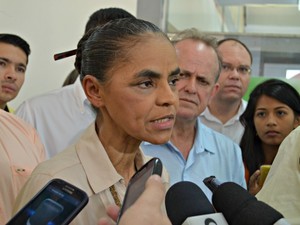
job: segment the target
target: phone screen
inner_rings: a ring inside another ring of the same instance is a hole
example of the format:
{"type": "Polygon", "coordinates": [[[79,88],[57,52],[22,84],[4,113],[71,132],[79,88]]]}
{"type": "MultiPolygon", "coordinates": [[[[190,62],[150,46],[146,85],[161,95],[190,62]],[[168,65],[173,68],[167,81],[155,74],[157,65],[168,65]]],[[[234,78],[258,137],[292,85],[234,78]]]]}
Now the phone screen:
{"type": "Polygon", "coordinates": [[[88,202],[88,197],[85,192],[66,182],[59,179],[55,179],[51,181],[27,204],[6,224],[9,225],[57,225],[68,224],[80,211],[88,202]]]}
{"type": "Polygon", "coordinates": [[[161,176],[162,172],[162,164],[159,158],[153,158],[147,162],[144,166],[140,168],[140,170],[136,172],[129,182],[125,195],[122,207],[121,206],[118,222],[125,210],[131,206],[138,198],[141,195],[145,188],[145,184],[149,177],[154,174],[161,176]]]}

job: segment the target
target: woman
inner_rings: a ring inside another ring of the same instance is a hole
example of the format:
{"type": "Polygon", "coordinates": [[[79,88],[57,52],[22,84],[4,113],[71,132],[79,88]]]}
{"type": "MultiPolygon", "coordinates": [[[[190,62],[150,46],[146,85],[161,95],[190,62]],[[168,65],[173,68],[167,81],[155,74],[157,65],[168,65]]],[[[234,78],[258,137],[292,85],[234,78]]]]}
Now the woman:
{"type": "Polygon", "coordinates": [[[112,21],[87,33],[79,42],[76,59],[76,68],[80,73],[84,90],[90,102],[98,111],[95,122],[88,128],[76,143],[46,162],[39,165],[20,194],[15,209],[20,209],[30,198],[50,180],[54,178],[61,178],[84,190],[89,195],[89,203],[74,220],[71,224],[97,225],[98,218],[106,216],[106,206],[113,204],[121,205],[128,182],[134,173],[147,161],[138,147],[143,140],[153,143],[160,144],[167,142],[170,138],[178,105],[178,98],[176,88],[176,82],[178,78],[179,70],[175,51],[167,36],[154,25],[145,21],[131,18],[112,21]]]}
{"type": "Polygon", "coordinates": [[[251,92],[246,110],[243,113],[240,118],[241,123],[244,125],[245,129],[240,145],[242,150],[242,154],[244,162],[246,174],[246,181],[248,185],[249,192],[252,194],[256,194],[261,188],[258,183],[260,173],[259,169],[261,165],[266,164],[271,165],[277,153],[280,144],[289,133],[299,125],[300,113],[300,97],[298,92],[289,84],[283,81],[275,79],[270,79],[260,84],[251,92]]]}

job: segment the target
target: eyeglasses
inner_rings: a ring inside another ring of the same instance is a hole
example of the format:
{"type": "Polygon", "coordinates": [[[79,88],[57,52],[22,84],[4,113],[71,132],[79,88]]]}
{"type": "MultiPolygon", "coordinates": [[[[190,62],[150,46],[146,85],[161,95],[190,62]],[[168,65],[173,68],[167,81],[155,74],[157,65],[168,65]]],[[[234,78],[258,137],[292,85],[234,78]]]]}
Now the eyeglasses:
{"type": "Polygon", "coordinates": [[[233,65],[224,63],[222,65],[222,71],[225,72],[233,71],[235,69],[239,74],[246,75],[251,73],[251,69],[250,67],[241,65],[242,66],[234,67],[233,65]]]}

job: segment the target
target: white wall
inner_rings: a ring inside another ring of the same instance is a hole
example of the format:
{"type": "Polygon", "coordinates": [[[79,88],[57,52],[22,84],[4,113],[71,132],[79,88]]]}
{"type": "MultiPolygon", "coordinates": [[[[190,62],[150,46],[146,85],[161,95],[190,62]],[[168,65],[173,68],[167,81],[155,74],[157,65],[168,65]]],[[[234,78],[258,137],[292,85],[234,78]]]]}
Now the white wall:
{"type": "Polygon", "coordinates": [[[10,104],[11,107],[16,108],[26,99],[31,97],[60,87],[68,73],[74,68],[73,64],[76,57],[54,61],[53,54],[68,50],[75,49],[79,40],[84,32],[85,25],[90,15],[95,11],[101,8],[112,7],[121,7],[136,16],[136,4],[137,0],[0,0],[0,33],[11,33],[19,35],[23,38],[30,44],[32,52],[29,58],[29,64],[27,69],[25,82],[18,96],[10,104]]]}
{"type": "Polygon", "coordinates": [[[214,1],[210,0],[169,0],[168,21],[179,31],[188,28],[194,27],[202,31],[212,31],[214,32],[221,31],[222,19],[218,12],[214,1]]]}

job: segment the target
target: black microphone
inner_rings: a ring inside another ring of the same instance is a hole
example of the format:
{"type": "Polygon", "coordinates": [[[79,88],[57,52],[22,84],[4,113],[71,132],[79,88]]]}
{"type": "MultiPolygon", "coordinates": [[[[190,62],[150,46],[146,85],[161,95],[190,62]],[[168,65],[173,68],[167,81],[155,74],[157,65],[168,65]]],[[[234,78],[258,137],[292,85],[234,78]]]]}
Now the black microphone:
{"type": "Polygon", "coordinates": [[[183,181],[176,183],[170,187],[166,194],[165,201],[167,214],[172,224],[173,225],[180,225],[189,217],[195,216],[216,213],[212,205],[203,192],[200,187],[193,183],[188,181],[183,181]]]}
{"type": "Polygon", "coordinates": [[[214,176],[209,176],[211,177],[206,177],[203,181],[205,185],[209,188],[212,193],[221,185],[221,182],[214,176]]]}
{"type": "Polygon", "coordinates": [[[283,215],[270,206],[263,202],[259,201],[246,190],[237,184],[232,182],[226,182],[219,185],[214,191],[212,197],[212,201],[215,208],[219,213],[221,211],[229,225],[258,225],[289,224],[283,219],[283,215]]]}

